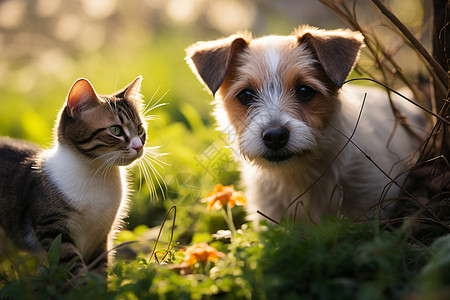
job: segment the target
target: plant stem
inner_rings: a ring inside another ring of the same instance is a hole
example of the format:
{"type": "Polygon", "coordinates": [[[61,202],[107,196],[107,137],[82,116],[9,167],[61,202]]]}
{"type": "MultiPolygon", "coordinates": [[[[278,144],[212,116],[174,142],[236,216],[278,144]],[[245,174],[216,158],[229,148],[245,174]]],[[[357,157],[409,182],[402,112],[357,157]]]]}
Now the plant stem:
{"type": "Polygon", "coordinates": [[[230,205],[228,204],[227,203],[227,208],[225,211],[225,207],[221,207],[223,208],[221,211],[223,216],[232,235],[232,239],[235,236],[236,232],[235,226],[233,220],[233,218],[230,205]]]}

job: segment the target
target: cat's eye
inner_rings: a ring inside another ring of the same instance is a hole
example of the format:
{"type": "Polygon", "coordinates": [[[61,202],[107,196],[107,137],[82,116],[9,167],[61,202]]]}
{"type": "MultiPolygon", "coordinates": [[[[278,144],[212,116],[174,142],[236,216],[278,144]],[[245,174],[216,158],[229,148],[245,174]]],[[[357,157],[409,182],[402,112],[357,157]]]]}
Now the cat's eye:
{"type": "Polygon", "coordinates": [[[114,125],[109,127],[109,131],[114,135],[116,136],[120,136],[124,135],[124,133],[123,128],[119,125],[114,125]]]}
{"type": "Polygon", "coordinates": [[[144,131],[144,128],[142,124],[139,124],[137,128],[137,131],[140,136],[144,131]]]}
{"type": "Polygon", "coordinates": [[[245,89],[241,91],[236,95],[236,97],[240,103],[246,106],[248,106],[252,104],[257,98],[256,94],[251,90],[249,89],[245,89]]]}
{"type": "Polygon", "coordinates": [[[312,99],[317,93],[317,91],[311,87],[307,85],[298,85],[295,89],[295,95],[298,100],[302,102],[306,102],[312,99]]]}

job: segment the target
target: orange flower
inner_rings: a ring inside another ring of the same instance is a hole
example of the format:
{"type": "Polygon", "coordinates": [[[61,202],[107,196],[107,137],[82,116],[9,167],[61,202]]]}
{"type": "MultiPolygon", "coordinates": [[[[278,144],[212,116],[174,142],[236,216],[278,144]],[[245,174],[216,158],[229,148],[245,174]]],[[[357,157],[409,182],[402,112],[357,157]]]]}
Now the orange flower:
{"type": "Polygon", "coordinates": [[[207,208],[209,212],[213,209],[219,210],[223,206],[230,205],[230,207],[234,207],[235,205],[242,206],[247,206],[247,201],[245,195],[240,191],[235,191],[233,185],[228,186],[224,186],[220,184],[217,184],[212,192],[208,194],[205,198],[200,201],[207,204],[207,208]]]}
{"type": "Polygon", "coordinates": [[[179,250],[184,252],[185,256],[181,265],[183,267],[187,267],[195,265],[199,261],[203,262],[214,261],[225,256],[223,253],[217,250],[206,243],[198,243],[191,246],[184,250],[179,250]]]}

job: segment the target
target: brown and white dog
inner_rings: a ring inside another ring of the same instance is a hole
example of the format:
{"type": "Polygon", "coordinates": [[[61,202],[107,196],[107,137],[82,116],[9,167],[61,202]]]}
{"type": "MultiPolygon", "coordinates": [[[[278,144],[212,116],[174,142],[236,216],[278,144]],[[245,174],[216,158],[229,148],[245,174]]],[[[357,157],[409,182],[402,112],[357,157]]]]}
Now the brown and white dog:
{"type": "MultiPolygon", "coordinates": [[[[387,215],[392,206],[380,200],[396,196],[400,189],[392,183],[386,195],[382,193],[391,180],[378,167],[393,178],[412,163],[411,153],[418,147],[419,141],[411,136],[402,126],[397,126],[386,92],[375,88],[348,86],[341,89],[344,81],[358,59],[364,38],[360,33],[347,30],[326,31],[304,25],[288,36],[270,36],[254,39],[247,33],[234,35],[220,40],[196,43],[187,49],[187,62],[199,79],[215,97],[216,110],[215,115],[221,129],[231,130],[236,136],[236,147],[242,158],[242,177],[247,188],[248,206],[249,212],[254,214],[258,210],[277,221],[285,213],[311,217],[314,222],[320,222],[320,215],[342,213],[346,216],[356,218],[375,212],[377,208],[383,207],[382,213],[387,215]],[[366,92],[367,97],[358,126],[357,121],[366,92]],[[297,205],[289,205],[299,196],[297,205]],[[370,156],[374,163],[364,155],[370,156]],[[347,142],[352,136],[352,143],[347,142]]],[[[396,105],[402,113],[406,113],[411,124],[424,128],[424,117],[420,111],[405,101],[397,101],[396,105]]]]}

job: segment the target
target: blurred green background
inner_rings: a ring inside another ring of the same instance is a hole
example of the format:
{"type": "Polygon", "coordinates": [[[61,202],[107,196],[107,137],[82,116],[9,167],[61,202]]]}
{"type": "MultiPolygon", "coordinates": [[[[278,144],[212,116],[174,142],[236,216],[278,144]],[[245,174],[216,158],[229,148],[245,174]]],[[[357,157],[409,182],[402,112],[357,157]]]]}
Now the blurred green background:
{"type": "MultiPolygon", "coordinates": [[[[168,208],[176,204],[182,221],[196,227],[208,226],[195,223],[196,209],[204,211],[205,207],[198,208],[194,205],[210,191],[216,183],[233,184],[240,190],[238,166],[227,146],[226,135],[216,131],[210,103],[212,99],[193,75],[184,61],[184,48],[197,41],[214,39],[242,30],[252,31],[255,36],[270,34],[290,34],[298,24],[308,24],[329,29],[347,27],[334,13],[318,1],[308,0],[253,0],[94,0],[8,0],[0,2],[0,135],[29,140],[45,147],[51,146],[54,121],[73,82],[80,77],[89,78],[99,94],[109,94],[126,85],[139,75],[144,77],[142,92],[146,101],[156,101],[161,98],[166,105],[153,111],[158,117],[149,124],[147,146],[161,146],[159,152],[168,154],[161,158],[169,165],[155,166],[168,186],[158,199],[152,199],[145,185],[139,188],[138,176],[134,176],[135,188],[127,221],[130,230],[140,224],[152,227],[160,224],[168,208]]],[[[420,33],[426,32],[428,24],[422,25],[430,9],[419,0],[399,1],[385,1],[407,26],[420,33]]],[[[369,0],[358,1],[357,10],[360,22],[366,22],[381,32],[389,31],[378,21],[382,18],[369,0]]],[[[409,63],[405,67],[416,73],[417,64],[409,63]]],[[[386,34],[386,44],[395,43],[386,34]]],[[[427,44],[427,37],[422,35],[422,40],[427,44]]]]}

